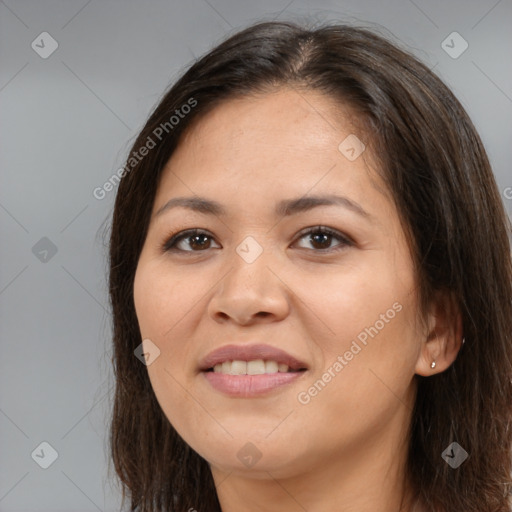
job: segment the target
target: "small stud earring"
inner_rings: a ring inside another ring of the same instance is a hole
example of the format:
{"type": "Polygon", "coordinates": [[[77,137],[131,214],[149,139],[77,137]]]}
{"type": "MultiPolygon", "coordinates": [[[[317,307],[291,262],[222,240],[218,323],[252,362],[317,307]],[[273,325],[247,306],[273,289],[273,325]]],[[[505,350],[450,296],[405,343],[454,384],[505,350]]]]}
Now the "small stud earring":
{"type": "Polygon", "coordinates": [[[465,337],[463,337],[462,342],[463,345],[465,342],[465,337]]]}
{"type": "Polygon", "coordinates": [[[435,368],[436,364],[436,362],[434,361],[431,363],[431,367],[432,369],[435,368]]]}

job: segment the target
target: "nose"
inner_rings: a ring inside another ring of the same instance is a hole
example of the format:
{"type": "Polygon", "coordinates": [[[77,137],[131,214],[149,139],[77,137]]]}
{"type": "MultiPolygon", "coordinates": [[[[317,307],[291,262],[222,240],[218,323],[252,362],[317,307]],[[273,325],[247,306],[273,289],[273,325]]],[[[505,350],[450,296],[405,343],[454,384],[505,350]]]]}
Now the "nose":
{"type": "Polygon", "coordinates": [[[279,276],[278,266],[272,260],[271,253],[264,250],[254,261],[248,262],[235,251],[229,260],[229,271],[216,287],[208,306],[208,314],[217,322],[226,322],[231,321],[241,325],[249,325],[259,322],[272,322],[280,320],[286,317],[289,311],[289,289],[279,276]]]}

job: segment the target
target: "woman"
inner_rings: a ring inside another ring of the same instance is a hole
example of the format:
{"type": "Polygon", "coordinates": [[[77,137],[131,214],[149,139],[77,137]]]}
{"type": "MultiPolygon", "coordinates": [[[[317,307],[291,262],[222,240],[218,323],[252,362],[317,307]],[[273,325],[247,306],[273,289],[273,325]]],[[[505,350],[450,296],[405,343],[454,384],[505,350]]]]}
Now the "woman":
{"type": "Polygon", "coordinates": [[[509,237],[511,231],[483,145],[464,109],[439,78],[413,56],[370,31],[338,24],[309,29],[291,23],[263,22],[239,32],[198,60],[173,86],[153,112],[133,146],[117,193],[110,244],[110,290],[114,322],[114,360],[117,383],[111,429],[112,460],[134,511],[383,511],[504,512],[510,510],[512,393],[512,277],[509,237]]]}

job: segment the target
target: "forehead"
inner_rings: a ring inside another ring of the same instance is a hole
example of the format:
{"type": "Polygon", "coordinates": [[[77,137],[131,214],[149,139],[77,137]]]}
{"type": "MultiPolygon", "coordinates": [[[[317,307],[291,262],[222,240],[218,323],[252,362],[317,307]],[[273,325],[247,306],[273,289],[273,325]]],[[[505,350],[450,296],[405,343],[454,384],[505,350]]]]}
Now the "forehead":
{"type": "Polygon", "coordinates": [[[219,148],[244,149],[247,153],[257,144],[268,150],[273,149],[280,150],[285,153],[289,149],[286,144],[291,143],[297,152],[301,146],[306,150],[319,150],[336,149],[338,140],[341,135],[357,132],[358,116],[348,107],[340,104],[318,91],[283,88],[269,93],[239,97],[226,100],[205,115],[186,132],[179,146],[188,145],[215,146],[219,148]],[[243,148],[238,147],[237,144],[244,144],[243,148]],[[253,144],[245,145],[250,140],[253,144]]]}
{"type": "Polygon", "coordinates": [[[374,161],[366,148],[357,159],[349,159],[339,148],[346,149],[345,141],[366,143],[360,130],[357,115],[350,110],[317,91],[300,91],[286,88],[264,95],[242,97],[225,101],[197,121],[187,130],[163,172],[156,203],[162,195],[167,197],[170,192],[204,195],[213,193],[228,198],[245,192],[247,201],[257,195],[269,197],[306,195],[309,190],[313,193],[351,192],[355,201],[361,200],[368,186],[383,188],[377,175],[370,176],[369,162],[374,161]]]}

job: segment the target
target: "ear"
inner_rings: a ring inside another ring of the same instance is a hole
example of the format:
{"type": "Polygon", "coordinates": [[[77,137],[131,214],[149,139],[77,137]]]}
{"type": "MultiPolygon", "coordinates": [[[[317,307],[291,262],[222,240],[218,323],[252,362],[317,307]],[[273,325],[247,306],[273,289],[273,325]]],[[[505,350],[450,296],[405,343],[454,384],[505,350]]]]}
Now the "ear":
{"type": "Polygon", "coordinates": [[[424,376],[428,376],[445,371],[455,360],[462,345],[462,319],[459,308],[452,291],[437,291],[430,307],[427,320],[428,332],[425,340],[422,340],[420,353],[415,368],[415,373],[424,376]],[[433,361],[435,361],[435,368],[430,367],[433,361]]]}

